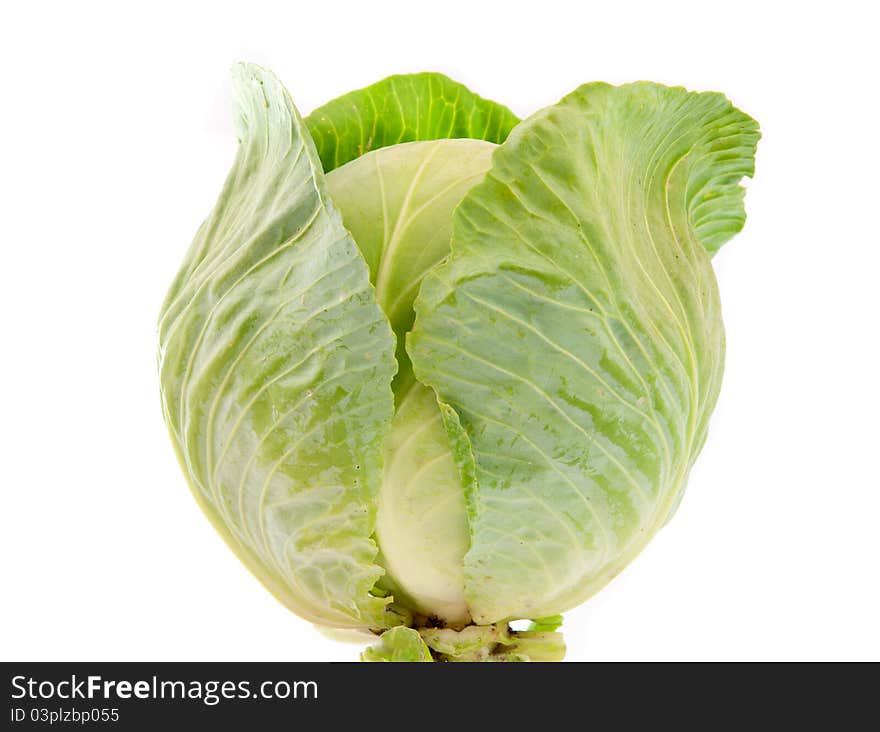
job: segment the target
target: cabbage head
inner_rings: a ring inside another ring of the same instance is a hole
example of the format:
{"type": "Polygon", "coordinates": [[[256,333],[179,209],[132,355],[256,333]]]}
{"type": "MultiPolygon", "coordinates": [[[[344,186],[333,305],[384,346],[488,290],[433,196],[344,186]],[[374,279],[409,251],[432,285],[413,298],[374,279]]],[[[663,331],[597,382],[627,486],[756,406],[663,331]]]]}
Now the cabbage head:
{"type": "Polygon", "coordinates": [[[744,225],[742,176],[752,176],[758,126],[723,96],[642,82],[618,86],[591,82],[525,120],[437,73],[394,76],[330,102],[303,119],[275,75],[252,64],[234,67],[238,154],[215,207],[196,235],[162,306],[159,328],[159,363],[163,412],[182,467],[198,504],[238,557],[287,608],[320,626],[367,630],[381,636],[362,658],[377,661],[558,660],[564,655],[559,616],[600,590],[633,559],[675,510],[702,444],[721,383],[725,345],[718,290],[709,258],[744,225]],[[528,630],[512,631],[510,621],[532,619],[528,630]]]}

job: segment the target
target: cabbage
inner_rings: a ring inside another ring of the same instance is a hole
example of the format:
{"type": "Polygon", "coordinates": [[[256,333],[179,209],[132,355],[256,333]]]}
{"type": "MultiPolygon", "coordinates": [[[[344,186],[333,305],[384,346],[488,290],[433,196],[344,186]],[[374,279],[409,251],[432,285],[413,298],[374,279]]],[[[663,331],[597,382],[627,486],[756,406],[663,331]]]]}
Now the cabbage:
{"type": "Polygon", "coordinates": [[[758,126],[723,96],[640,82],[620,87],[590,83],[524,121],[438,73],[395,76],[335,100],[302,119],[279,81],[268,71],[245,63],[234,68],[238,153],[215,208],[199,230],[163,303],[159,325],[159,365],[163,411],[175,449],[197,502],[234,552],[286,607],[320,626],[369,630],[382,637],[362,658],[383,661],[556,660],[564,654],[558,616],[596,593],[631,561],[675,511],[703,442],[721,384],[725,338],[711,255],[744,225],[742,176],[752,176],[758,126]],[[511,620],[533,619],[526,631],[511,630],[511,620]]]}

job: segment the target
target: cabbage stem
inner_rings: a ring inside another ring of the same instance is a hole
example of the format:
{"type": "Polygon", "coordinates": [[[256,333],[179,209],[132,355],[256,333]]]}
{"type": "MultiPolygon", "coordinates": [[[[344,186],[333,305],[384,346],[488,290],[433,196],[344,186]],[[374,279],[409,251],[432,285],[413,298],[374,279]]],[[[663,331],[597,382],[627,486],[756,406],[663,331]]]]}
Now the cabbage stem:
{"type": "Polygon", "coordinates": [[[468,626],[459,631],[449,628],[419,628],[397,627],[382,634],[380,643],[368,649],[362,656],[362,660],[392,662],[432,661],[445,662],[547,662],[563,660],[565,652],[565,644],[561,633],[543,630],[513,631],[504,623],[484,626],[468,626]]]}

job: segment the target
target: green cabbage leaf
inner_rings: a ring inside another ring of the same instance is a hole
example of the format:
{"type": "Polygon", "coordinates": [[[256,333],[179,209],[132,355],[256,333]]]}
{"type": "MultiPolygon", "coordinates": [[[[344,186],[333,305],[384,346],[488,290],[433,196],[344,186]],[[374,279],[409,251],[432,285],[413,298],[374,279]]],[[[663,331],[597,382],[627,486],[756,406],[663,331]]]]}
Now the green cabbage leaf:
{"type": "Polygon", "coordinates": [[[383,440],[393,414],[394,335],[374,296],[366,263],[328,196],[319,157],[290,98],[274,76],[252,65],[235,67],[235,96],[240,140],[237,157],[213,213],[202,226],[161,310],[159,359],[164,413],[182,466],[199,504],[238,556],[283,603],[309,620],[337,627],[388,627],[398,619],[387,610],[390,599],[370,594],[382,571],[375,561],[375,504],[381,478],[383,440]]]}

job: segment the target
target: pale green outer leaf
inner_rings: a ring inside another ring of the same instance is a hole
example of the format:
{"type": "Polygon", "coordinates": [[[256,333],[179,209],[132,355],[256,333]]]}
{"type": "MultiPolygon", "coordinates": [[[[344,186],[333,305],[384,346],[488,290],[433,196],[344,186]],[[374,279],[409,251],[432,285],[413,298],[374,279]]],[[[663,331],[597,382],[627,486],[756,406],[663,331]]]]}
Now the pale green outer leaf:
{"type": "Polygon", "coordinates": [[[590,83],[518,126],[497,152],[485,181],[472,189],[455,212],[452,258],[424,278],[408,348],[417,376],[457,412],[474,460],[474,478],[468,486],[472,545],[465,559],[465,594],[475,621],[482,624],[512,618],[553,615],[575,606],[602,587],[636,555],[670,513],[703,440],[720,385],[724,339],[717,288],[707,253],[742,224],[742,196],[735,181],[751,171],[758,126],[721,96],[643,83],[617,87],[590,83]]]}
{"type": "Polygon", "coordinates": [[[392,76],[367,87],[346,94],[313,111],[305,120],[319,154],[326,173],[370,151],[399,143],[450,138],[467,138],[502,143],[519,120],[507,107],[482,98],[458,83],[439,73],[418,73],[392,76]]]}
{"type": "Polygon", "coordinates": [[[417,631],[408,627],[399,626],[389,630],[382,634],[378,643],[366,649],[361,655],[361,659],[366,662],[434,662],[429,649],[417,631]]]}
{"type": "Polygon", "coordinates": [[[313,622],[342,627],[385,627],[396,621],[386,609],[387,600],[369,595],[382,570],[375,562],[377,549],[372,539],[381,469],[381,448],[393,411],[394,336],[376,301],[365,262],[326,193],[317,153],[286,91],[272,74],[249,64],[234,68],[240,143],[236,159],[216,207],[198,233],[161,311],[159,355],[163,409],[182,465],[199,504],[238,556],[285,605],[313,622]]]}

